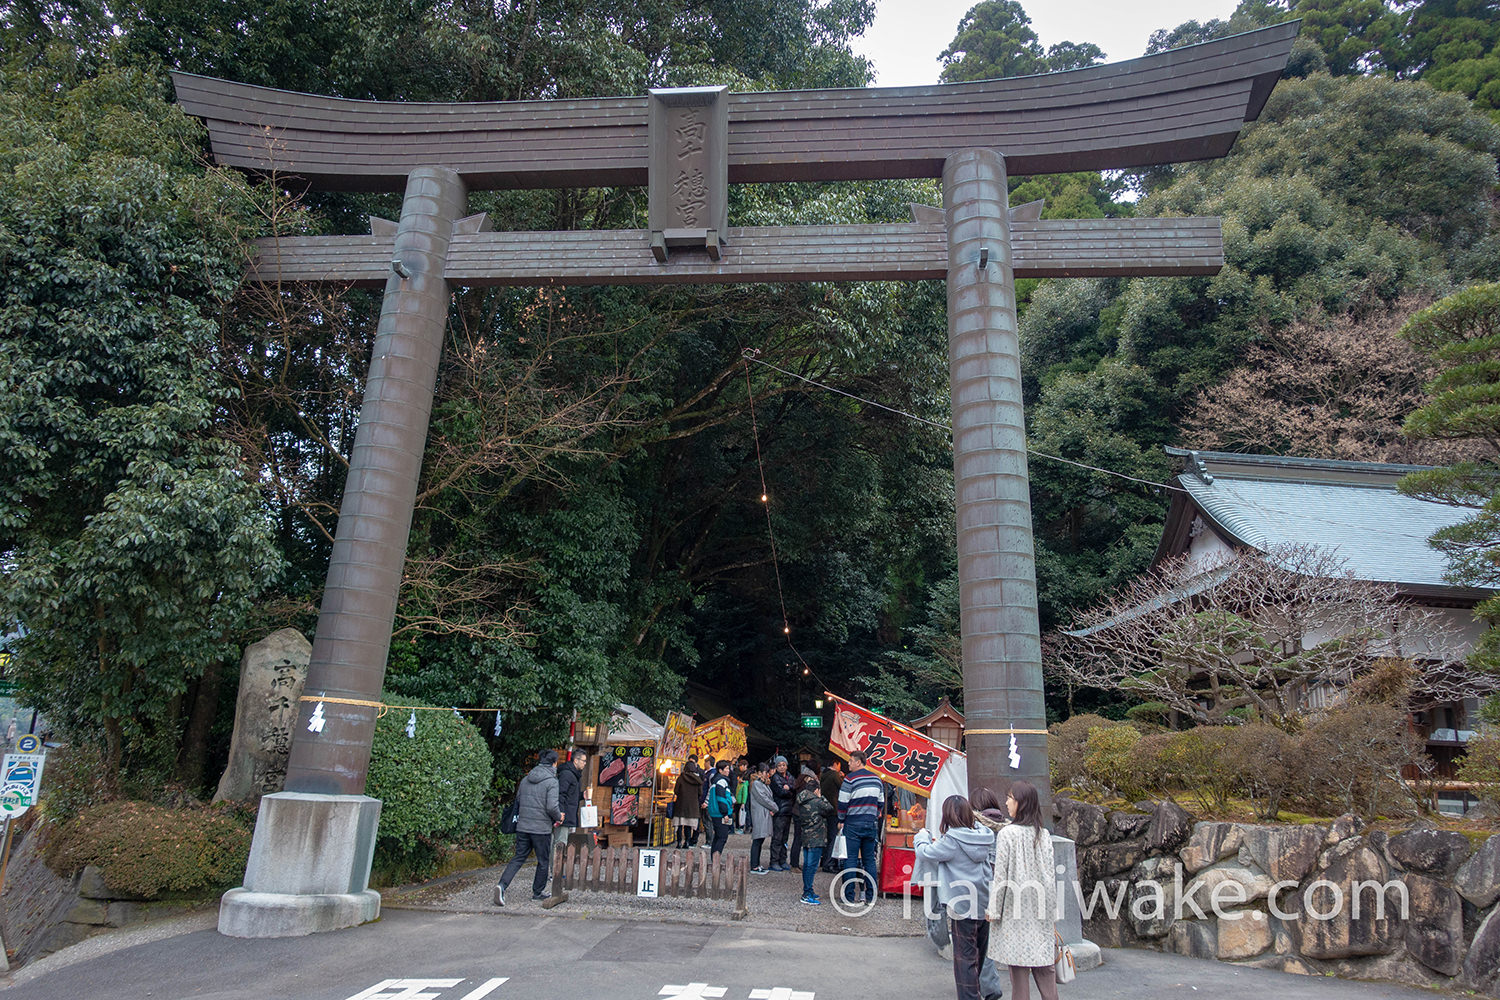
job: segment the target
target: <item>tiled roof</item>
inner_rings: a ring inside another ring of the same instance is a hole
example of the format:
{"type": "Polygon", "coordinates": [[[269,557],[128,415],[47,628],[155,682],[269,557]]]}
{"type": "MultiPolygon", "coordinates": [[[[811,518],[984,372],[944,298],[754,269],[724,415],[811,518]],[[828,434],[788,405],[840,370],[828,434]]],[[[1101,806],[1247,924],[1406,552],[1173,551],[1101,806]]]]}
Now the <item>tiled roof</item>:
{"type": "Polygon", "coordinates": [[[1188,458],[1188,470],[1177,479],[1205,516],[1236,541],[1263,551],[1280,546],[1307,544],[1329,549],[1343,559],[1351,572],[1363,579],[1420,587],[1452,587],[1444,578],[1447,558],[1427,542],[1434,531],[1466,519],[1473,510],[1415,499],[1397,493],[1394,485],[1401,476],[1422,467],[1168,450],[1188,458]]]}

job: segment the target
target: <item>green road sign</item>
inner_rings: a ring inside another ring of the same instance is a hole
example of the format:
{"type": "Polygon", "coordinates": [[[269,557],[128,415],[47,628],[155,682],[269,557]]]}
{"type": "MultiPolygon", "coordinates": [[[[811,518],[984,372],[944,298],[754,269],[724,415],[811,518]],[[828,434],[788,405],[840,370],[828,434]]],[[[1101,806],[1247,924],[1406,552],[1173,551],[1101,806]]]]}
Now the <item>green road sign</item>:
{"type": "Polygon", "coordinates": [[[802,728],[809,729],[821,729],[824,724],[822,716],[818,714],[803,714],[801,722],[802,728]]]}

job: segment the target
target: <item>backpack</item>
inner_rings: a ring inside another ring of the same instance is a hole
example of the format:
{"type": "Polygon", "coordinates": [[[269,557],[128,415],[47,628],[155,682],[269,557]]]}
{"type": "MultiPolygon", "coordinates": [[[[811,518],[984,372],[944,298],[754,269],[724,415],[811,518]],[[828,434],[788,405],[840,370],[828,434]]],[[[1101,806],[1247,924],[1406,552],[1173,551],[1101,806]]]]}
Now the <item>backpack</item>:
{"type": "Polygon", "coordinates": [[[500,820],[500,831],[504,834],[513,834],[517,833],[518,817],[518,808],[516,800],[512,800],[503,810],[500,820]]]}

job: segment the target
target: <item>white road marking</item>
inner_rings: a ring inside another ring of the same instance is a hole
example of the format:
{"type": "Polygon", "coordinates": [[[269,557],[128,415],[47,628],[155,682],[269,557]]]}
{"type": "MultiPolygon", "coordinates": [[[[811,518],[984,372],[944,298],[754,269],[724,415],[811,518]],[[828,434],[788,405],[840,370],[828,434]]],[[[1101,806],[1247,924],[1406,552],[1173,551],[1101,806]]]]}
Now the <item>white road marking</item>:
{"type": "Polygon", "coordinates": [[[438,1000],[439,994],[428,990],[443,990],[456,986],[465,980],[461,979],[391,979],[385,980],[347,999],[350,1000],[438,1000]]]}

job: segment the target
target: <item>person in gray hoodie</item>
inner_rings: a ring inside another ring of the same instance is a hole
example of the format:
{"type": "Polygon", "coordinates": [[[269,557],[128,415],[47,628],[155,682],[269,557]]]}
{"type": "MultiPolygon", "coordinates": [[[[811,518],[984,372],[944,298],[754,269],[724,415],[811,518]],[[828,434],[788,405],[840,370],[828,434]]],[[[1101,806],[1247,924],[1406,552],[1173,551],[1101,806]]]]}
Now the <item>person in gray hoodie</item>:
{"type": "Polygon", "coordinates": [[[993,872],[992,852],[995,840],[994,832],[978,822],[967,798],[955,794],[944,801],[939,836],[934,839],[927,828],[918,831],[913,843],[917,858],[936,866],[936,896],[947,911],[952,935],[954,972],[958,1000],[981,1000],[980,983],[981,968],[988,949],[989,927],[987,916],[989,888],[993,872]]]}
{"type": "Polygon", "coordinates": [[[549,875],[548,866],[553,829],[562,823],[563,815],[559,807],[559,783],[556,771],[558,752],[549,749],[541,752],[539,761],[523,779],[517,791],[517,831],[515,835],[513,856],[503,873],[494,893],[495,905],[505,906],[504,893],[530,854],[535,851],[537,863],[533,884],[533,900],[550,899],[550,894],[545,891],[549,875]]]}

